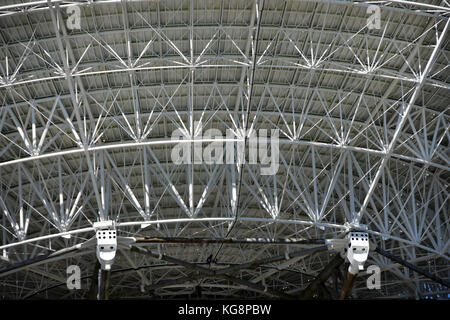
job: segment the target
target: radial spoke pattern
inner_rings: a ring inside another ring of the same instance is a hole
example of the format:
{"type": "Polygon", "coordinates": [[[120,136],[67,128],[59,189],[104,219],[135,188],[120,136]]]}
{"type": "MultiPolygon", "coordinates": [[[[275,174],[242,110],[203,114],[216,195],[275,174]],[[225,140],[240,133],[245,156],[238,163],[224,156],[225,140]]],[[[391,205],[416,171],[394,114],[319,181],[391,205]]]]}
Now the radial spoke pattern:
{"type": "MultiPolygon", "coordinates": [[[[5,1],[0,6],[0,269],[83,243],[94,236],[93,222],[115,219],[120,236],[277,238],[336,239],[352,227],[366,227],[373,242],[381,248],[444,279],[449,279],[450,79],[449,3],[444,0],[425,1],[265,0],[81,1],[77,4],[67,1],[5,1]],[[275,175],[261,175],[261,164],[248,161],[206,163],[195,151],[236,142],[251,150],[248,139],[255,134],[279,133],[278,169],[275,175]],[[194,162],[180,165],[173,161],[173,148],[183,145],[192,152],[194,162]],[[375,4],[381,11],[380,28],[369,28],[367,9],[375,4]],[[75,6],[80,12],[80,28],[73,28],[67,23],[75,6]]],[[[307,247],[256,244],[163,244],[147,246],[154,252],[194,264],[191,268],[137,252],[119,249],[110,280],[110,297],[175,297],[192,294],[200,284],[204,295],[214,297],[267,297],[277,292],[299,294],[334,257],[325,251],[288,258],[288,252],[307,247]],[[227,277],[200,277],[196,269],[211,263],[222,268],[287,253],[285,261],[248,268],[238,268],[227,277]]],[[[67,252],[0,277],[0,298],[23,298],[31,297],[86,298],[96,258],[92,249],[67,252]],[[83,290],[66,290],[66,266],[80,265],[83,290]]],[[[357,277],[352,295],[357,298],[447,296],[447,289],[373,252],[366,263],[379,265],[383,271],[381,290],[367,290],[365,277],[357,277]]],[[[328,286],[341,285],[342,279],[338,274],[328,286]]]]}

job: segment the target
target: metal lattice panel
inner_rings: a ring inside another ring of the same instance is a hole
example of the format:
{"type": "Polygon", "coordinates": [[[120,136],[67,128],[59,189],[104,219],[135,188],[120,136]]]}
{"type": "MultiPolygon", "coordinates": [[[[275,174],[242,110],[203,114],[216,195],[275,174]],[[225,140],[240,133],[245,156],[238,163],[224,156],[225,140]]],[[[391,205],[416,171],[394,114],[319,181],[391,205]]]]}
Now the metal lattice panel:
{"type": "MultiPolygon", "coordinates": [[[[448,32],[450,8],[447,0],[417,1],[276,0],[168,1],[21,1],[5,0],[0,2],[0,245],[0,270],[83,243],[95,235],[93,221],[116,220],[118,236],[277,238],[331,239],[340,237],[353,226],[364,225],[377,246],[444,279],[449,279],[449,120],[450,85],[448,32]],[[247,141],[245,130],[279,130],[279,166],[275,175],[260,175],[260,164],[174,164],[171,152],[177,143],[208,145],[209,141],[202,134],[213,127],[223,133],[222,143],[226,143],[225,131],[231,130],[236,141],[247,141]],[[368,7],[375,5],[381,10],[380,28],[368,29],[368,7]],[[67,28],[73,7],[80,8],[80,28],[67,28]],[[172,139],[175,130],[184,132],[185,141],[172,139]]],[[[109,296],[122,298],[149,297],[139,287],[149,288],[153,298],[171,298],[191,294],[200,283],[206,297],[273,297],[273,291],[294,294],[301,292],[334,257],[327,252],[318,252],[232,273],[235,278],[193,278],[194,271],[132,251],[119,250],[111,274],[109,296]],[[192,275],[192,281],[178,280],[192,275]]],[[[96,260],[93,250],[69,251],[42,263],[0,274],[0,296],[4,298],[48,297],[85,298],[88,290],[69,291],[65,286],[67,265],[77,265],[88,280],[96,260]]],[[[448,296],[448,289],[374,252],[367,262],[382,267],[382,290],[367,290],[364,276],[356,279],[352,297],[362,298],[448,296]]],[[[214,267],[227,267],[285,253],[285,245],[211,244],[163,244],[158,247],[164,254],[200,266],[212,255],[214,267]]],[[[342,285],[338,275],[325,286],[342,285]]],[[[291,245],[289,250],[302,250],[309,245],[291,245]]]]}

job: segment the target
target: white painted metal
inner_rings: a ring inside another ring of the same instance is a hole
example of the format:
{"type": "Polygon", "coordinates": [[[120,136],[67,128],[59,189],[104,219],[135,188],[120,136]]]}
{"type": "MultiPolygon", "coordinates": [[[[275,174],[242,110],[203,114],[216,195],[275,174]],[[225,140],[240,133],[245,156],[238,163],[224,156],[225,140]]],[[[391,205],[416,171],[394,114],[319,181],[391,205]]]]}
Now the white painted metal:
{"type": "Polygon", "coordinates": [[[367,233],[361,232],[351,232],[347,235],[347,239],[346,256],[349,262],[349,266],[348,270],[352,275],[356,275],[360,271],[364,270],[364,265],[367,260],[369,252],[369,238],[367,233]]]}
{"type": "MultiPolygon", "coordinates": [[[[190,1],[139,1],[108,0],[69,2],[60,0],[30,1],[4,0],[0,5],[0,247],[2,254],[0,268],[85,242],[95,235],[95,223],[114,220],[119,236],[151,236],[276,238],[289,237],[340,239],[355,226],[365,225],[370,238],[380,247],[445,279],[449,279],[449,121],[449,41],[448,32],[450,8],[447,1],[254,0],[190,1]],[[262,176],[258,164],[200,164],[174,165],[170,155],[175,144],[186,144],[191,150],[214,142],[247,145],[250,134],[261,129],[279,129],[279,169],[275,176],[262,176]],[[367,8],[372,4],[381,8],[381,29],[367,29],[367,8]],[[67,8],[77,5],[81,10],[81,30],[67,28],[67,8]],[[218,140],[201,135],[213,127],[224,134],[218,140]],[[175,130],[183,133],[184,138],[171,139],[175,130]]],[[[92,272],[93,253],[66,256],[6,275],[0,285],[0,297],[23,298],[49,287],[66,276],[66,264],[79,264],[84,276],[92,272]]],[[[242,280],[285,292],[299,292],[331,259],[327,252],[273,264],[271,269],[256,268],[232,274],[242,280]]],[[[431,290],[444,292],[445,288],[431,287],[428,280],[371,252],[365,265],[380,264],[385,285],[380,291],[366,290],[364,278],[355,282],[356,297],[424,296],[431,290]]],[[[210,255],[220,263],[241,263],[272,255],[286,254],[283,246],[189,245],[162,245],[159,251],[183,260],[203,263],[210,255]]],[[[186,277],[186,270],[178,267],[146,269],[111,276],[111,293],[126,297],[141,296],[140,284],[148,286],[160,280],[186,277]]],[[[178,289],[200,284],[210,296],[242,296],[242,288],[220,279],[204,279],[156,290],[155,295],[173,296],[187,292],[178,289]]],[[[112,268],[137,268],[155,261],[120,248],[112,268]]],[[[82,292],[69,292],[62,286],[37,295],[82,297],[82,292]]]]}

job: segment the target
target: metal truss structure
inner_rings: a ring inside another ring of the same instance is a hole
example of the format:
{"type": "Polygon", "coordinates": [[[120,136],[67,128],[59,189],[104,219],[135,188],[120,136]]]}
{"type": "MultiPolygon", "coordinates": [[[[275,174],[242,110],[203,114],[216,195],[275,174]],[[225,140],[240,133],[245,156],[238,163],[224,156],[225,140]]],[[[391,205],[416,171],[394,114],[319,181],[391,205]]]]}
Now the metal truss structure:
{"type": "Polygon", "coordinates": [[[414,1],[280,0],[156,0],[150,1],[88,0],[81,1],[45,0],[23,1],[1,0],[0,9],[0,297],[6,299],[45,298],[88,298],[95,289],[99,267],[92,244],[95,235],[94,222],[114,220],[121,239],[143,240],[136,246],[119,246],[111,272],[104,272],[103,298],[175,298],[199,295],[210,298],[337,298],[345,280],[345,262],[327,250],[321,239],[340,239],[351,229],[366,230],[376,250],[371,250],[366,264],[382,268],[380,290],[368,290],[363,272],[354,281],[350,298],[447,298],[449,293],[449,195],[450,159],[449,147],[450,55],[449,27],[450,5],[447,0],[414,1]],[[251,131],[279,129],[279,167],[276,175],[261,175],[259,164],[174,164],[170,156],[175,144],[206,145],[212,142],[226,143],[225,130],[234,132],[233,141],[247,143],[251,131]],[[67,267],[72,264],[81,267],[82,290],[67,290],[67,267]],[[368,28],[369,6],[380,8],[380,28],[368,28]],[[220,140],[204,137],[201,132],[214,127],[225,134],[220,140]],[[80,9],[80,28],[67,28],[75,7],[80,9]],[[185,137],[173,140],[172,133],[178,129],[185,137]],[[443,281],[444,286],[427,277],[427,273],[443,281]],[[407,267],[414,264],[422,274],[407,267]]]}

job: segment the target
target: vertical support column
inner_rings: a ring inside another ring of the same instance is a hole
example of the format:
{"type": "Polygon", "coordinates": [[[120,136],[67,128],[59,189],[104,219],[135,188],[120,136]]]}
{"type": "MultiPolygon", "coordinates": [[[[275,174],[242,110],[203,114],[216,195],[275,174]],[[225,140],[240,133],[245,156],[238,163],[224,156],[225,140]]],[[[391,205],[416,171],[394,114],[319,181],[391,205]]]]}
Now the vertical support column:
{"type": "Polygon", "coordinates": [[[108,300],[109,296],[109,291],[108,293],[110,278],[110,271],[108,270],[99,270],[98,275],[98,285],[97,300],[108,300]]]}
{"type": "Polygon", "coordinates": [[[346,280],[344,284],[340,295],[339,300],[345,300],[348,296],[350,293],[353,286],[353,283],[356,276],[356,274],[353,274],[347,271],[346,280]]]}

